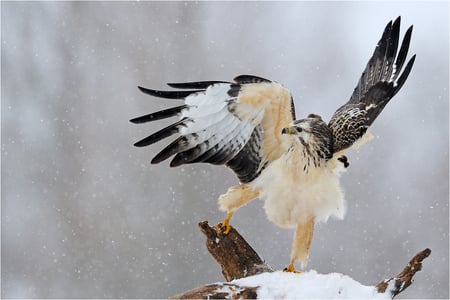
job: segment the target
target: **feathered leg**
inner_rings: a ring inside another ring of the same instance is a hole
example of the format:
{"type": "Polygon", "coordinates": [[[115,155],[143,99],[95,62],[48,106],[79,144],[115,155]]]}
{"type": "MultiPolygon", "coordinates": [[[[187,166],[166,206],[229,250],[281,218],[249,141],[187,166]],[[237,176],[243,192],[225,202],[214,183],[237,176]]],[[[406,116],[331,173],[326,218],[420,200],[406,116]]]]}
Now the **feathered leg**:
{"type": "Polygon", "coordinates": [[[291,260],[289,266],[284,271],[291,272],[298,272],[295,270],[294,263],[298,260],[301,264],[301,269],[304,269],[306,267],[308,260],[310,247],[312,240],[315,222],[314,218],[309,218],[306,222],[302,224],[298,224],[296,231],[294,235],[293,243],[291,253],[291,260]]]}
{"type": "Polygon", "coordinates": [[[227,212],[227,217],[218,225],[224,229],[225,227],[224,234],[228,234],[231,229],[231,225],[228,224],[234,212],[244,205],[258,197],[259,193],[253,189],[252,189],[246,184],[242,184],[240,185],[234,186],[228,189],[227,193],[221,195],[218,200],[219,204],[219,209],[227,212]]]}

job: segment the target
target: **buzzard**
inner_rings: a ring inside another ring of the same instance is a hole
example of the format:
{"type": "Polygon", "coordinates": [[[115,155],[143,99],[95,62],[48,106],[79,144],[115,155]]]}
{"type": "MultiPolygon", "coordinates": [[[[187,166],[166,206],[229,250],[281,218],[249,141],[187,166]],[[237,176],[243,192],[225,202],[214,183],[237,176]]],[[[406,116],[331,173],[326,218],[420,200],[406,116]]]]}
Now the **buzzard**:
{"type": "Polygon", "coordinates": [[[399,49],[400,16],[394,21],[389,21],[349,100],[335,112],[328,124],[318,114],[309,114],[306,118],[296,119],[293,100],[289,91],[279,83],[256,76],[242,75],[235,78],[233,82],[221,81],[206,81],[167,84],[177,90],[163,91],[138,87],[142,92],[156,97],[183,100],[181,105],[132,119],[131,123],[143,123],[178,116],[179,120],[134,144],[138,147],[148,146],[176,134],[176,139],[167,146],[152,159],[151,163],[156,164],[174,156],[170,163],[171,167],[200,162],[228,166],[237,176],[239,184],[231,187],[218,200],[220,209],[227,212],[225,219],[219,224],[226,235],[230,229],[229,221],[234,212],[244,205],[257,198],[263,199],[267,218],[280,227],[296,228],[294,236],[289,265],[285,270],[293,272],[295,263],[300,261],[302,269],[306,266],[315,223],[326,220],[331,216],[343,219],[346,208],[339,177],[349,164],[345,154],[348,149],[368,139],[367,130],[390,100],[403,86],[415,62],[415,54],[404,66],[411,38],[412,26],[406,31],[399,49]]]}

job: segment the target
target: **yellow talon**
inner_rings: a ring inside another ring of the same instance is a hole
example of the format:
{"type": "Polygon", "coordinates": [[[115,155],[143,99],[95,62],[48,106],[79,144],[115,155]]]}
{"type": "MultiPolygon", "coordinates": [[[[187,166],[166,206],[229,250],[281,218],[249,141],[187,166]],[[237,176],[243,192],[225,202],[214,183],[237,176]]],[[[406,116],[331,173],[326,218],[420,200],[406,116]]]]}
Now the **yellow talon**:
{"type": "Polygon", "coordinates": [[[219,222],[219,228],[222,230],[223,234],[227,235],[230,231],[232,227],[229,223],[231,218],[233,214],[233,212],[229,212],[225,218],[220,224],[219,222]],[[224,231],[223,229],[224,227],[224,231]]]}
{"type": "Polygon", "coordinates": [[[296,270],[294,266],[294,264],[295,263],[291,262],[288,267],[287,267],[282,271],[286,272],[290,272],[298,274],[302,273],[301,272],[296,270]]]}

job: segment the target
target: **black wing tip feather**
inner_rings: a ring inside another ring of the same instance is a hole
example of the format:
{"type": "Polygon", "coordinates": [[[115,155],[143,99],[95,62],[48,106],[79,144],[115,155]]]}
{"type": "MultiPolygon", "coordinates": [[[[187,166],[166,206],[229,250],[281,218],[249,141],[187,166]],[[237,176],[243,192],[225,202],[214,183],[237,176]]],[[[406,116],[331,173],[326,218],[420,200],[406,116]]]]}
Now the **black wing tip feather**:
{"type": "Polygon", "coordinates": [[[142,87],[143,86],[137,86],[139,90],[143,93],[154,96],[158,96],[158,91],[142,87]]]}
{"type": "Polygon", "coordinates": [[[398,17],[391,21],[392,23],[392,27],[399,27],[400,29],[401,20],[401,16],[399,15],[398,17]]]}
{"type": "Polygon", "coordinates": [[[186,152],[179,152],[181,153],[177,153],[173,159],[171,161],[169,165],[171,167],[177,167],[190,162],[189,156],[184,153],[186,152]]]}
{"type": "Polygon", "coordinates": [[[166,127],[147,137],[135,143],[134,146],[139,147],[144,147],[153,144],[174,134],[179,132],[179,130],[181,126],[186,126],[186,122],[189,122],[189,119],[185,118],[184,118],[179,121],[166,127]]]}
{"type": "Polygon", "coordinates": [[[149,143],[144,139],[141,140],[133,144],[136,147],[144,147],[149,145],[152,143],[149,143]]]}
{"type": "MultiPolygon", "coordinates": [[[[406,60],[409,49],[413,29],[413,25],[410,25],[404,34],[400,48],[397,54],[397,48],[392,57],[396,58],[394,65],[396,69],[393,75],[392,85],[389,86],[392,92],[389,98],[392,98],[401,88],[406,81],[411,71],[414,64],[416,57],[416,53],[411,57],[405,67],[403,68],[404,63],[406,60]]],[[[393,29],[393,37],[396,38],[398,43],[400,35],[400,24],[401,18],[399,15],[392,25],[393,29]]]]}
{"type": "Polygon", "coordinates": [[[399,37],[400,29],[401,17],[400,19],[400,15],[397,19],[389,21],[385,28],[381,37],[378,43],[374,53],[373,58],[383,59],[384,58],[393,59],[397,53],[397,49],[399,37]]]}
{"type": "MultiPolygon", "coordinates": [[[[161,98],[174,99],[183,99],[192,94],[196,93],[203,92],[210,86],[216,84],[233,84],[232,82],[222,81],[200,81],[196,82],[172,83],[167,83],[167,85],[173,88],[182,89],[191,89],[193,90],[181,91],[166,91],[150,89],[138,86],[139,90],[144,93],[149,95],[161,98]]],[[[234,82],[241,84],[252,83],[273,82],[265,78],[253,75],[240,75],[234,78],[234,82]]]]}
{"type": "Polygon", "coordinates": [[[413,25],[411,25],[408,29],[404,35],[401,46],[396,58],[395,65],[398,73],[401,69],[406,59],[409,49],[409,47],[411,39],[413,27],[413,25]]]}
{"type": "Polygon", "coordinates": [[[406,81],[407,77],[408,78],[414,64],[416,58],[416,54],[414,54],[408,62],[404,69],[402,73],[396,82],[395,91],[395,93],[398,92],[406,81]]]}
{"type": "Polygon", "coordinates": [[[144,123],[147,121],[141,121],[142,118],[146,116],[141,116],[143,117],[137,117],[129,120],[129,122],[136,124],[144,123]]]}
{"type": "Polygon", "coordinates": [[[139,124],[158,120],[165,119],[170,117],[179,115],[183,110],[188,108],[188,105],[181,105],[152,113],[142,116],[131,119],[130,122],[135,124],[139,124]]]}
{"type": "MultiPolygon", "coordinates": [[[[391,70],[392,74],[390,78],[387,81],[383,80],[370,87],[367,93],[370,96],[365,100],[374,101],[381,101],[380,104],[384,103],[372,119],[372,122],[391,98],[400,90],[406,81],[412,69],[416,58],[415,54],[411,57],[405,67],[403,69],[403,66],[406,60],[412,35],[413,25],[410,26],[405,33],[399,50],[397,49],[400,36],[400,25],[401,17],[399,16],[394,22],[390,22],[387,27],[391,27],[389,34],[386,38],[390,40],[389,43],[393,42],[395,46],[386,48],[386,55],[390,55],[390,58],[396,62],[391,62],[396,70],[391,70]]],[[[383,39],[385,35],[384,33],[382,39],[383,39]]]]}
{"type": "Polygon", "coordinates": [[[195,82],[191,82],[173,83],[167,83],[167,85],[174,88],[183,89],[205,89],[212,85],[221,83],[226,84],[231,84],[230,82],[222,81],[199,81],[195,82]]]}
{"type": "Polygon", "coordinates": [[[416,54],[413,55],[409,60],[407,64],[403,70],[398,80],[397,77],[400,73],[406,60],[408,53],[411,39],[412,35],[413,25],[411,25],[407,30],[404,35],[401,46],[396,59],[395,64],[397,74],[395,74],[395,80],[396,92],[401,88],[408,77],[411,71],[416,58],[416,54]]]}
{"type": "Polygon", "coordinates": [[[146,88],[139,86],[138,85],[139,90],[144,93],[153,96],[161,98],[174,99],[183,99],[192,94],[200,92],[202,92],[205,90],[198,90],[178,91],[167,91],[155,90],[146,88]]]}
{"type": "Polygon", "coordinates": [[[157,164],[162,162],[167,159],[173,155],[177,153],[177,146],[179,142],[183,137],[180,137],[167,146],[162,150],[155,156],[152,158],[151,163],[152,164],[157,164]]]}
{"type": "Polygon", "coordinates": [[[176,139],[157,154],[152,160],[152,164],[156,164],[161,162],[165,160],[174,155],[176,155],[172,161],[170,166],[177,166],[181,164],[185,163],[189,160],[191,160],[194,158],[192,154],[188,154],[196,149],[200,149],[200,145],[195,146],[189,140],[193,138],[195,139],[197,135],[195,133],[185,136],[181,136],[176,139]],[[184,158],[182,159],[180,164],[174,165],[174,161],[175,161],[179,155],[184,155],[184,158]]]}
{"type": "Polygon", "coordinates": [[[394,19],[389,21],[386,26],[385,28],[385,32],[388,28],[396,28],[396,27],[400,28],[401,20],[401,16],[398,16],[398,17],[394,19]]]}
{"type": "Polygon", "coordinates": [[[392,93],[391,97],[396,93],[403,84],[411,70],[414,59],[409,64],[408,70],[402,70],[407,57],[413,29],[413,25],[409,26],[404,35],[399,48],[400,36],[400,31],[401,15],[394,20],[390,20],[385,27],[381,37],[377,44],[376,48],[360,78],[348,103],[357,103],[363,101],[368,92],[380,81],[392,82],[392,93]]]}
{"type": "Polygon", "coordinates": [[[410,26],[407,30],[405,34],[405,35],[409,33],[410,36],[411,34],[411,33],[413,29],[413,27],[415,26],[411,25],[410,26]]]}
{"type": "Polygon", "coordinates": [[[272,82],[271,80],[261,77],[253,75],[239,75],[233,79],[236,83],[240,84],[253,83],[272,82]]]}

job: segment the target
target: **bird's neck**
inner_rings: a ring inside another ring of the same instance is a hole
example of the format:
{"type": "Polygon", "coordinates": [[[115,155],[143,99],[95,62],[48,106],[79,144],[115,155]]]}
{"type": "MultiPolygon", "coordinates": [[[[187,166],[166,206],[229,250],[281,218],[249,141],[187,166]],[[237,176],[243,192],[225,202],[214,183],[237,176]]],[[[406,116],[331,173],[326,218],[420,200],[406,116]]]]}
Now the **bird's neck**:
{"type": "Polygon", "coordinates": [[[287,154],[289,160],[295,168],[300,168],[304,173],[308,173],[312,172],[317,169],[322,168],[326,166],[329,159],[330,158],[326,151],[318,147],[316,143],[309,143],[307,144],[300,141],[294,141],[287,154]]]}

